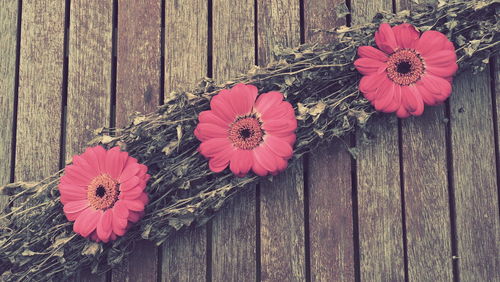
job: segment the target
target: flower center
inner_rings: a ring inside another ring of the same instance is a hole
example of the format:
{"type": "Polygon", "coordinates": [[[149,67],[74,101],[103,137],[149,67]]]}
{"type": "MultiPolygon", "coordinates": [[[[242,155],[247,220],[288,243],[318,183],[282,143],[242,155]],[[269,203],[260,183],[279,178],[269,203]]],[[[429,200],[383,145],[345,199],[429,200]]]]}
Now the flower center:
{"type": "Polygon", "coordinates": [[[264,132],[261,127],[261,122],[254,115],[237,118],[230,126],[229,133],[229,138],[235,147],[245,150],[250,150],[258,146],[263,140],[264,132]]]}
{"type": "Polygon", "coordinates": [[[396,83],[400,85],[408,85],[412,84],[416,82],[421,78],[424,73],[425,69],[423,61],[419,54],[415,51],[411,49],[400,49],[393,53],[389,58],[387,62],[387,72],[389,79],[396,83]]]}
{"type": "Polygon", "coordinates": [[[106,174],[101,174],[93,179],[87,187],[87,197],[89,201],[90,205],[96,209],[105,210],[113,207],[114,203],[118,200],[119,192],[119,185],[118,181],[117,181],[106,174]]]}

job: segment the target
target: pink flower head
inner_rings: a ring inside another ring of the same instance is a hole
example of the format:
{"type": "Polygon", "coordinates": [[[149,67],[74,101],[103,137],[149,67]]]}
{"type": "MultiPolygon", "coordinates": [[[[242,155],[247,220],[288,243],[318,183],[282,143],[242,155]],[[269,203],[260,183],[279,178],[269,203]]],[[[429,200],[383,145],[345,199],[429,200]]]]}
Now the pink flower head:
{"type": "Polygon", "coordinates": [[[382,23],[375,35],[375,41],[379,49],[369,46],[362,46],[358,48],[359,58],[353,63],[360,73],[364,75],[360,82],[359,88],[365,98],[370,101],[376,110],[388,113],[395,112],[397,116],[403,118],[412,115],[417,116],[423,113],[424,105],[434,105],[442,103],[450,96],[452,89],[452,77],[458,69],[454,47],[444,34],[436,31],[426,31],[422,35],[411,25],[406,23],[392,27],[386,23],[382,23]]]}
{"type": "Polygon", "coordinates": [[[220,172],[228,166],[235,175],[242,177],[248,173],[251,168],[258,176],[264,176],[270,173],[274,175],[284,170],[287,166],[287,160],[293,156],[293,145],[296,139],[294,132],[297,126],[294,110],[290,103],[283,101],[283,94],[275,91],[262,94],[258,97],[258,89],[252,85],[238,84],[230,89],[221,90],[218,94],[213,97],[210,104],[211,110],[201,112],[199,116],[199,123],[194,132],[197,138],[202,142],[198,150],[204,156],[209,159],[209,168],[215,172],[220,172]]]}
{"type": "Polygon", "coordinates": [[[107,150],[100,146],[89,148],[81,155],[73,156],[73,164],[65,167],[65,174],[61,178],[59,186],[60,200],[64,206],[63,211],[69,221],[74,221],[73,230],[84,237],[89,237],[95,241],[107,242],[125,234],[128,227],[139,220],[144,215],[144,208],[148,201],[148,197],[144,190],[150,177],[147,166],[138,163],[136,159],[129,156],[127,152],[123,152],[117,147],[107,150]]]}

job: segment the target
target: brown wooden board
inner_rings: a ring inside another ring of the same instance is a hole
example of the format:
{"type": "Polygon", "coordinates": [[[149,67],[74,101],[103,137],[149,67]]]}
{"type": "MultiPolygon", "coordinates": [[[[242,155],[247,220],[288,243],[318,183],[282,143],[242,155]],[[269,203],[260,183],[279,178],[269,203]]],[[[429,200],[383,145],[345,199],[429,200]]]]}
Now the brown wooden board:
{"type": "MultiPolygon", "coordinates": [[[[165,95],[167,99],[170,92],[177,90],[186,90],[195,86],[198,81],[207,75],[208,53],[208,5],[206,0],[185,1],[167,0],[165,4],[165,95]]],[[[192,230],[188,230],[174,235],[163,244],[161,273],[162,281],[204,281],[206,276],[207,254],[206,226],[192,230]]]]}
{"type": "MultiPolygon", "coordinates": [[[[398,138],[398,119],[393,115],[385,115],[379,118],[375,118],[367,129],[374,134],[372,142],[366,143],[361,133],[357,133],[357,147],[359,151],[357,162],[357,181],[358,215],[360,254],[360,275],[362,281],[401,281],[405,280],[401,191],[398,138]]],[[[365,1],[359,0],[351,1],[352,9],[352,25],[368,22],[377,12],[383,11],[392,12],[392,1],[388,0],[365,1]]]]}
{"type": "Polygon", "coordinates": [[[458,251],[459,278],[463,281],[500,281],[499,255],[500,227],[498,212],[498,188],[496,180],[494,132],[493,130],[492,97],[491,93],[489,71],[487,70],[479,74],[464,73],[458,76],[453,85],[454,92],[450,99],[451,140],[452,146],[452,171],[456,217],[456,236],[458,251]]]}
{"type": "MultiPolygon", "coordinates": [[[[116,53],[116,127],[124,127],[131,121],[130,117],[137,112],[146,113],[155,109],[159,104],[160,97],[161,51],[161,0],[136,1],[128,0],[118,0],[118,8],[116,53]]],[[[141,240],[136,243],[122,266],[112,271],[111,281],[156,281],[158,273],[157,268],[158,249],[151,241],[141,240]]]]}
{"type": "Polygon", "coordinates": [[[42,0],[40,1],[23,1],[22,14],[19,77],[16,156],[15,179],[25,181],[32,181],[41,179],[58,170],[60,153],[61,125],[61,110],[63,75],[65,19],[65,2],[58,0],[42,0]]]}
{"type": "MultiPolygon", "coordinates": [[[[304,198],[303,167],[301,162],[277,177],[273,178],[272,182],[264,180],[260,182],[260,209],[260,255],[260,275],[261,281],[304,281],[306,273],[305,269],[304,198]]],[[[258,0],[257,7],[258,65],[265,65],[273,59],[273,49],[283,47],[293,47],[300,44],[300,4],[298,0],[288,0],[272,1],[258,0]]]]}
{"type": "MultiPolygon", "coordinates": [[[[65,160],[70,161],[74,155],[83,153],[92,137],[92,131],[97,127],[109,126],[110,116],[111,81],[112,41],[112,0],[102,1],[83,0],[71,2],[70,13],[68,67],[67,102],[66,109],[67,112],[65,146],[66,153],[65,160]]],[[[90,269],[86,269],[81,271],[77,277],[77,281],[106,281],[106,275],[91,274],[90,269]]]]}
{"type": "MultiPolygon", "coordinates": [[[[256,202],[254,187],[250,187],[246,192],[235,197],[219,214],[214,217],[212,224],[212,236],[211,248],[212,252],[211,263],[212,281],[237,281],[243,278],[247,281],[256,281],[256,202]]],[[[213,0],[213,36],[212,40],[213,60],[213,76],[218,81],[225,81],[239,73],[247,71],[255,62],[254,12],[254,0],[231,1],[213,0]]]]}
{"type": "MultiPolygon", "coordinates": [[[[9,182],[11,178],[11,154],[14,130],[13,132],[15,106],[16,82],[16,56],[18,17],[18,1],[14,0],[0,1],[0,110],[0,119],[2,122],[2,126],[0,126],[0,186],[9,182]]],[[[0,213],[7,204],[7,196],[0,196],[0,213]]]]}
{"type": "MultiPolygon", "coordinates": [[[[401,120],[403,182],[404,186],[404,199],[407,247],[408,278],[411,282],[416,280],[435,281],[453,281],[450,210],[448,191],[447,164],[445,104],[434,107],[426,107],[423,116],[401,120]]],[[[395,2],[397,10],[411,9],[416,3],[403,0],[395,2]]],[[[420,3],[434,4],[438,1],[429,0],[420,3]]]]}
{"type": "MultiPolygon", "coordinates": [[[[351,157],[346,149],[349,144],[349,137],[322,146],[308,156],[307,179],[309,206],[309,228],[311,281],[351,281],[355,280],[353,218],[352,196],[351,157]]],[[[345,1],[335,0],[315,0],[305,2],[304,21],[306,42],[328,42],[335,40],[333,36],[322,33],[315,33],[313,29],[330,29],[346,24],[345,17],[339,17],[335,11],[345,6],[345,1]]]]}

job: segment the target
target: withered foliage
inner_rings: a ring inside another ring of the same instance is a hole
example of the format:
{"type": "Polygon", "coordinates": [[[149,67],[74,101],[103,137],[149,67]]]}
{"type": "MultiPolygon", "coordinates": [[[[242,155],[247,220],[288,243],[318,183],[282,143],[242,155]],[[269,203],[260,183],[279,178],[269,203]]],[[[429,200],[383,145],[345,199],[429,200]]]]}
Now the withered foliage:
{"type": "Polygon", "coordinates": [[[460,0],[441,3],[436,7],[422,6],[413,11],[403,11],[397,14],[378,14],[371,24],[318,31],[336,34],[336,41],[327,45],[313,44],[291,49],[275,49],[275,62],[263,68],[254,67],[249,72],[221,85],[207,78],[190,92],[169,93],[167,102],[152,114],[136,116],[131,124],[121,129],[99,129],[92,143],[109,147],[118,145],[148,166],[152,177],[147,188],[150,198],[145,217],[123,237],[112,243],[101,244],[90,241],[72,232],[72,224],[64,217],[57,187],[61,171],[42,181],[34,183],[17,182],[1,188],[1,192],[10,196],[11,202],[0,218],[0,272],[2,280],[60,280],[89,265],[94,272],[103,271],[119,264],[137,239],[142,238],[169,245],[168,237],[178,229],[205,224],[224,203],[251,183],[260,180],[254,174],[238,179],[227,170],[216,175],[208,169],[207,162],[196,150],[199,144],[193,134],[199,112],[209,109],[209,100],[220,90],[240,82],[255,84],[261,93],[276,89],[286,94],[287,101],[294,105],[299,125],[293,163],[322,143],[363,128],[375,111],[357,90],[360,76],[353,66],[358,45],[374,45],[373,36],[380,23],[384,21],[393,25],[404,22],[412,23],[422,31],[433,29],[443,32],[455,43],[460,71],[471,69],[476,72],[484,69],[490,57],[499,51],[497,11],[500,7],[496,1],[480,1],[460,0]]]}

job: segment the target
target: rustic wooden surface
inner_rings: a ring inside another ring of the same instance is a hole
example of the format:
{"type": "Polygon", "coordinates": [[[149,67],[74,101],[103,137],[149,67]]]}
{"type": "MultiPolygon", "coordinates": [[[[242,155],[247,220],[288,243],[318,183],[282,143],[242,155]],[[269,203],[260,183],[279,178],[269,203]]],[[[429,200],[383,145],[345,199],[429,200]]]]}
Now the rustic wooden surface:
{"type": "MultiPolygon", "coordinates": [[[[465,73],[455,79],[453,96],[446,104],[426,109],[422,117],[400,120],[390,115],[377,118],[367,130],[323,146],[284,173],[247,190],[232,201],[207,226],[179,232],[159,247],[144,241],[138,243],[122,268],[100,275],[89,274],[88,268],[76,276],[76,281],[406,281],[500,281],[498,192],[499,158],[500,64],[498,56],[484,73],[473,75],[465,73]],[[345,149],[355,145],[358,152],[355,160],[345,149]]],[[[83,152],[93,129],[104,126],[124,126],[135,112],[152,112],[172,91],[190,89],[205,75],[223,82],[255,64],[264,65],[272,60],[274,48],[295,46],[303,42],[322,42],[334,40],[331,36],[315,33],[314,29],[364,23],[377,12],[411,9],[415,0],[271,0],[207,0],[184,1],[176,0],[66,0],[7,0],[0,2],[0,118],[6,122],[0,129],[0,185],[14,180],[37,180],[56,171],[75,154],[83,152]],[[338,11],[351,9],[351,15],[338,17],[338,11]]]]}
{"type": "MultiPolygon", "coordinates": [[[[165,98],[174,90],[185,90],[196,85],[199,80],[209,75],[208,71],[208,36],[210,28],[208,20],[209,8],[207,1],[201,0],[191,1],[190,5],[182,5],[178,0],[166,0],[165,5],[165,44],[164,48],[165,60],[165,98]]],[[[175,235],[169,240],[163,244],[162,254],[163,258],[161,266],[161,281],[203,281],[207,276],[208,261],[207,256],[207,231],[208,225],[194,230],[187,230],[175,235]]]]}
{"type": "MultiPolygon", "coordinates": [[[[16,85],[17,34],[18,16],[18,3],[14,0],[0,2],[0,96],[0,119],[6,122],[0,128],[0,161],[0,183],[8,183],[11,179],[11,169],[13,141],[14,127],[14,111],[17,92],[16,85]]],[[[6,196],[0,196],[0,209],[4,208],[8,203],[6,196]]]]}

